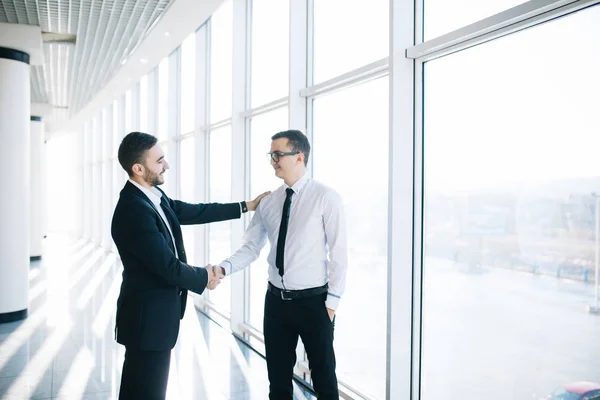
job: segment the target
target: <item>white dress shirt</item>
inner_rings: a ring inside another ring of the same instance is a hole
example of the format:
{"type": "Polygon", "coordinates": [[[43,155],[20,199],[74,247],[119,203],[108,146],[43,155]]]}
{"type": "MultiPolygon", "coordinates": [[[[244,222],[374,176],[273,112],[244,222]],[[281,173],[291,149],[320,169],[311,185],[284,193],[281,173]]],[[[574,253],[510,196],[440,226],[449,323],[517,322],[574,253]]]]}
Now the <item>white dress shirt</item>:
{"type": "Polygon", "coordinates": [[[326,306],[331,309],[336,309],[345,288],[347,265],[347,248],[345,218],[341,197],[332,189],[311,179],[306,174],[291,187],[294,192],[291,199],[290,214],[284,253],[284,274],[281,278],[275,263],[278,237],[284,203],[288,186],[284,184],[261,201],[245,233],[243,245],[229,258],[220,264],[229,275],[248,266],[257,259],[268,238],[271,247],[267,259],[269,266],[269,282],[282,290],[283,286],[288,290],[300,290],[322,286],[329,282],[329,286],[326,306]]]}
{"type": "Polygon", "coordinates": [[[160,204],[161,202],[162,193],[156,189],[150,190],[144,187],[131,179],[128,180],[133,184],[139,189],[151,200],[160,216],[167,227],[171,236],[175,250],[175,256],[178,258],[177,248],[175,242],[174,236],[172,232],[172,229],[160,204]]]}

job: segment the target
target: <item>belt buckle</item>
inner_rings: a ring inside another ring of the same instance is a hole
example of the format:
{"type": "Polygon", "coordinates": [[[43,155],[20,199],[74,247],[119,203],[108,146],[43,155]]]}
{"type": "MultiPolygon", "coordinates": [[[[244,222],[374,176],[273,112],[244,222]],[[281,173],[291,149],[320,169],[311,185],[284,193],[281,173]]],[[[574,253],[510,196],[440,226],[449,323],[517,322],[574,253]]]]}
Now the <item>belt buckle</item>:
{"type": "Polygon", "coordinates": [[[280,293],[281,295],[281,299],[285,301],[293,300],[292,299],[291,297],[286,297],[286,293],[287,294],[291,293],[291,291],[282,289],[280,293]]]}

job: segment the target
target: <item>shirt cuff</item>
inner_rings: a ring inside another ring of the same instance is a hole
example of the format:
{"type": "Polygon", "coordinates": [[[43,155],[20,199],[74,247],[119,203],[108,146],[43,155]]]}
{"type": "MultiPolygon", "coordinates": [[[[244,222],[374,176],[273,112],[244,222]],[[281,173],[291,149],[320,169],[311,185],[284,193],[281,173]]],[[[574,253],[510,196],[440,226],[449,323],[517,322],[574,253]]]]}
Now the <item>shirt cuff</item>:
{"type": "Polygon", "coordinates": [[[224,261],[218,266],[224,268],[225,272],[226,270],[226,275],[230,275],[232,272],[232,265],[230,261],[224,261]]]}
{"type": "Polygon", "coordinates": [[[340,297],[331,293],[328,293],[327,298],[325,303],[326,307],[335,311],[338,307],[340,299],[340,297]]]}

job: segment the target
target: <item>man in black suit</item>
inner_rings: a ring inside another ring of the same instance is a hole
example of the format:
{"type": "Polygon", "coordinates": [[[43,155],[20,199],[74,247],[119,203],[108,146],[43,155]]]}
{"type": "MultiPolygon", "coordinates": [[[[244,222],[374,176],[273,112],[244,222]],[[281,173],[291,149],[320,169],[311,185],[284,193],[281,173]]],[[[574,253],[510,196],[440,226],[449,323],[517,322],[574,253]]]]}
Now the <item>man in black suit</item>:
{"type": "Polygon", "coordinates": [[[239,218],[242,212],[254,210],[266,193],[249,202],[222,204],[190,204],[168,198],[157,186],[164,183],[164,173],[169,167],[163,152],[155,137],[146,133],[132,132],[125,137],[119,147],[118,158],[121,165],[129,175],[129,179],[122,190],[113,215],[111,233],[120,255],[123,266],[123,279],[117,305],[115,334],[117,342],[126,347],[119,399],[165,399],[170,362],[170,354],[177,341],[180,321],[184,314],[188,290],[201,294],[206,287],[213,289],[218,285],[222,277],[216,267],[195,267],[187,264],[180,225],[200,224],[239,218]]]}

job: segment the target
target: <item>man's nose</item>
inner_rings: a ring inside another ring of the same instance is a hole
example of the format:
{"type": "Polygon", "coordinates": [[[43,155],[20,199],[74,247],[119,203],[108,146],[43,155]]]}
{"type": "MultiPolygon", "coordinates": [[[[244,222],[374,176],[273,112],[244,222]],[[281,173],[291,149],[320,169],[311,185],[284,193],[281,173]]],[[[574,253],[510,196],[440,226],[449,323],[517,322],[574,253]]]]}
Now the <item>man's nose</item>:
{"type": "Polygon", "coordinates": [[[169,163],[165,160],[164,164],[165,168],[165,169],[169,169],[170,168],[169,163]]]}

